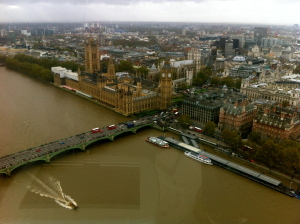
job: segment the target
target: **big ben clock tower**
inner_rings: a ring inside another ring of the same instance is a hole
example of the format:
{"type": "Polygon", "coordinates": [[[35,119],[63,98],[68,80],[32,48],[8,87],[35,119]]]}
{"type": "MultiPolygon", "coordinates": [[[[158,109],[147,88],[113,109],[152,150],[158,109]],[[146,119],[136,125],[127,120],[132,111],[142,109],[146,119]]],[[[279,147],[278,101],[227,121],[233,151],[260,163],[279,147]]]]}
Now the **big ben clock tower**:
{"type": "Polygon", "coordinates": [[[160,88],[161,100],[160,109],[163,110],[168,109],[171,105],[172,87],[172,76],[171,72],[172,70],[170,64],[169,58],[167,57],[161,71],[160,88]]]}

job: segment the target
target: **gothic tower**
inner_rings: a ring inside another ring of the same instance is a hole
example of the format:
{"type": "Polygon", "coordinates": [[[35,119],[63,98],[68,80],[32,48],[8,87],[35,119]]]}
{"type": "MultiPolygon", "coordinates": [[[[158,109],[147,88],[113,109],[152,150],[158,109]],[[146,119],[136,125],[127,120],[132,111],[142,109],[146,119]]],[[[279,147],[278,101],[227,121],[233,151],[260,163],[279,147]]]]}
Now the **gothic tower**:
{"type": "Polygon", "coordinates": [[[110,56],[108,65],[107,76],[108,81],[112,82],[116,79],[115,68],[113,62],[112,57],[110,56]]]}
{"type": "Polygon", "coordinates": [[[201,53],[199,49],[192,47],[188,50],[188,51],[187,59],[189,60],[193,60],[194,65],[195,67],[194,74],[196,74],[200,71],[201,63],[201,53]]]}
{"type": "Polygon", "coordinates": [[[167,58],[161,70],[160,87],[161,100],[160,109],[163,110],[168,109],[171,105],[172,87],[172,79],[171,68],[169,58],[167,58]]]}
{"type": "Polygon", "coordinates": [[[87,73],[92,73],[99,72],[100,70],[100,54],[98,45],[98,41],[94,40],[94,38],[89,38],[89,39],[85,41],[85,68],[87,73]]]}

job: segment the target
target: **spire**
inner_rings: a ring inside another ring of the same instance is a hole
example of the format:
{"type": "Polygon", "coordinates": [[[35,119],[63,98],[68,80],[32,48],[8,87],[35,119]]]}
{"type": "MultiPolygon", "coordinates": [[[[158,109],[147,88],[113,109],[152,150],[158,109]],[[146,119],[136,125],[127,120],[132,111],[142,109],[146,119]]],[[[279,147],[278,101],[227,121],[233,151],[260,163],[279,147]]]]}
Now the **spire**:
{"type": "Polygon", "coordinates": [[[155,65],[154,63],[150,69],[150,72],[154,72],[158,71],[158,70],[155,65]]]}
{"type": "Polygon", "coordinates": [[[170,59],[168,55],[167,56],[165,60],[164,64],[162,68],[164,70],[171,70],[170,61],[170,59]]]}

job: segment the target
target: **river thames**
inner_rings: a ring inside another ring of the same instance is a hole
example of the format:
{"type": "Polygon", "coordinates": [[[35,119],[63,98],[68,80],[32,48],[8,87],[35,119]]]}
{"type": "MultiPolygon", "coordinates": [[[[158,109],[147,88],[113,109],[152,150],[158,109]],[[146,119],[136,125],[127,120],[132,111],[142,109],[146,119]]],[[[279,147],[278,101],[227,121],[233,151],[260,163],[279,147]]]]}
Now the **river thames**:
{"type": "MultiPolygon", "coordinates": [[[[0,176],[0,223],[18,224],[61,223],[152,223],[172,224],[181,223],[191,224],[202,223],[206,224],[263,223],[293,224],[300,223],[300,201],[218,167],[206,165],[184,156],[183,152],[173,148],[162,149],[144,141],[149,136],[161,136],[162,132],[151,128],[142,130],[134,134],[118,137],[113,142],[107,141],[97,143],[83,151],[73,150],[53,158],[50,163],[38,162],[21,167],[13,171],[11,177],[0,176]],[[78,204],[79,208],[75,210],[64,209],[52,199],[29,192],[27,186],[32,186],[35,178],[42,178],[49,175],[60,181],[63,192],[72,197],[78,204]]],[[[0,156],[12,153],[91,130],[96,127],[103,127],[130,119],[73,94],[0,66],[0,126],[0,156]]],[[[176,135],[166,132],[166,136],[171,136],[178,139],[176,135]]]]}

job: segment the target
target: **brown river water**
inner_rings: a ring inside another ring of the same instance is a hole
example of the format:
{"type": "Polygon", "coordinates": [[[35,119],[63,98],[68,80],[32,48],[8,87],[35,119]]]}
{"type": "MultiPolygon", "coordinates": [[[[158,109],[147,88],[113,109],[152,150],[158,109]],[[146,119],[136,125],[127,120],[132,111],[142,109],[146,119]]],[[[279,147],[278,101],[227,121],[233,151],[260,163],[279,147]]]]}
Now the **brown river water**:
{"type": "MultiPolygon", "coordinates": [[[[201,223],[206,224],[263,223],[300,224],[300,201],[218,167],[206,165],[184,156],[183,152],[173,148],[163,149],[146,142],[146,137],[164,135],[159,131],[151,128],[139,131],[135,134],[117,137],[113,142],[106,141],[95,144],[85,151],[73,150],[53,158],[50,163],[38,162],[21,167],[13,171],[11,178],[0,175],[0,224],[79,223],[157,223],[168,224],[184,223],[188,224],[201,223]],[[60,181],[63,192],[72,197],[78,204],[78,209],[72,210],[61,207],[52,199],[30,192],[27,187],[33,185],[34,178],[42,178],[49,175],[60,181]]],[[[130,119],[82,98],[48,84],[0,66],[0,156],[12,153],[91,130],[95,127],[102,127],[130,119]]],[[[171,136],[178,139],[176,135],[166,132],[165,136],[171,136]]]]}

